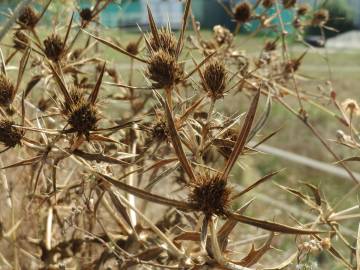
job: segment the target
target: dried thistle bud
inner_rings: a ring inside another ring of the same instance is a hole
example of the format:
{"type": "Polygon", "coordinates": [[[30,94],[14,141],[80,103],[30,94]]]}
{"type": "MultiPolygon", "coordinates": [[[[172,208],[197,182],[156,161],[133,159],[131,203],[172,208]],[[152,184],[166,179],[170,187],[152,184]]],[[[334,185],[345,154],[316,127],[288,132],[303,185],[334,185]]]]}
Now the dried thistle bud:
{"type": "Polygon", "coordinates": [[[174,34],[167,28],[163,28],[158,31],[159,43],[152,35],[149,41],[150,46],[153,51],[157,52],[162,49],[171,55],[175,56],[176,55],[177,45],[177,40],[174,34]]]}
{"type": "Polygon", "coordinates": [[[91,21],[93,17],[92,12],[90,8],[84,8],[80,10],[79,14],[82,20],[82,21],[86,22],[90,22],[91,21]]]}
{"type": "Polygon", "coordinates": [[[15,94],[15,87],[9,79],[2,73],[0,73],[0,106],[4,107],[8,107],[13,101],[15,94]]]}
{"type": "Polygon", "coordinates": [[[230,45],[233,41],[233,35],[230,31],[230,30],[222,26],[218,25],[215,25],[213,29],[214,33],[214,37],[219,46],[226,44],[230,45]]]}
{"type": "Polygon", "coordinates": [[[27,48],[29,41],[28,37],[21,31],[19,30],[15,32],[13,36],[13,47],[18,50],[23,50],[27,48]]]}
{"type": "Polygon", "coordinates": [[[299,5],[299,7],[297,9],[297,15],[299,16],[303,16],[307,14],[310,9],[310,6],[307,3],[299,5]]]}
{"type": "Polygon", "coordinates": [[[284,69],[285,73],[290,74],[293,72],[296,72],[299,68],[301,64],[301,61],[298,59],[292,59],[285,65],[284,69]]]}
{"type": "Polygon", "coordinates": [[[236,5],[234,11],[234,18],[237,22],[241,23],[245,23],[249,21],[251,18],[251,9],[252,9],[251,5],[247,2],[243,2],[236,5]]]}
{"type": "Polygon", "coordinates": [[[155,140],[159,141],[163,141],[167,139],[168,137],[168,129],[166,123],[163,121],[159,121],[159,122],[155,124],[152,128],[151,133],[152,131],[152,138],[155,140]]]}
{"type": "Polygon", "coordinates": [[[275,0],[263,0],[262,3],[263,7],[267,9],[271,8],[274,4],[275,2],[275,0]]]}
{"type": "Polygon", "coordinates": [[[265,42],[264,51],[270,52],[271,51],[275,51],[277,46],[276,41],[277,43],[277,40],[271,41],[269,40],[265,42]]]}
{"type": "Polygon", "coordinates": [[[137,55],[139,53],[138,44],[137,42],[129,42],[126,47],[126,51],[129,53],[133,55],[137,55]]]}
{"type": "Polygon", "coordinates": [[[227,73],[225,67],[223,63],[217,60],[214,60],[207,64],[204,71],[204,77],[205,83],[204,87],[209,93],[209,95],[216,99],[223,97],[223,95],[226,85],[227,73]]]}
{"type": "Polygon", "coordinates": [[[169,88],[180,81],[183,76],[183,70],[182,66],[178,64],[176,58],[172,55],[162,49],[157,52],[151,55],[146,73],[149,78],[153,81],[153,86],[156,88],[169,88]]]}
{"type": "Polygon", "coordinates": [[[44,45],[45,49],[44,50],[45,54],[50,60],[55,61],[55,62],[60,60],[62,57],[64,53],[64,44],[62,40],[58,35],[54,34],[51,34],[53,35],[47,37],[44,41],[44,45]]]}
{"type": "Polygon", "coordinates": [[[314,26],[322,26],[327,23],[327,22],[329,19],[329,11],[325,9],[321,9],[314,13],[311,24],[314,26]]]}
{"type": "Polygon", "coordinates": [[[231,199],[230,197],[231,191],[227,184],[226,180],[222,179],[219,174],[213,175],[207,174],[202,174],[197,177],[195,182],[190,184],[191,190],[188,199],[190,203],[194,204],[196,209],[203,212],[207,216],[215,215],[224,216],[229,208],[231,199]]]}
{"type": "Polygon", "coordinates": [[[19,129],[13,126],[15,124],[13,121],[7,120],[0,120],[0,142],[6,146],[7,147],[14,147],[21,144],[21,140],[23,136],[23,132],[19,129]]]}
{"type": "Polygon", "coordinates": [[[283,7],[286,9],[289,9],[294,7],[296,3],[296,0],[283,0],[282,3],[283,3],[283,7]]]}
{"type": "Polygon", "coordinates": [[[97,125],[98,120],[98,114],[96,110],[96,107],[88,102],[81,102],[78,104],[72,104],[70,110],[68,120],[68,122],[74,130],[80,134],[85,134],[83,135],[88,136],[90,131],[95,130],[97,125]]]}
{"type": "Polygon", "coordinates": [[[38,16],[32,7],[28,6],[24,8],[18,19],[21,25],[27,28],[34,28],[37,23],[39,18],[38,16]]]}

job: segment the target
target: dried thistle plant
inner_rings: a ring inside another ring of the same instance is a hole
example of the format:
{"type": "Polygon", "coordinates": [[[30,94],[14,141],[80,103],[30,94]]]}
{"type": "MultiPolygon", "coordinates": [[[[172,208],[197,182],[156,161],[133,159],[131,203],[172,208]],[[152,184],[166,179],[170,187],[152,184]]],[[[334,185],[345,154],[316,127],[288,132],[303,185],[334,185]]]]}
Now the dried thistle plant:
{"type": "Polygon", "coordinates": [[[308,267],[314,255],[326,253],[345,269],[355,269],[355,262],[343,254],[355,252],[352,229],[347,228],[349,221],[359,220],[358,205],[338,210],[339,201],[329,200],[321,189],[307,181],[293,188],[291,169],[285,175],[275,170],[247,183],[240,172],[249,170],[246,160],[262,155],[260,146],[271,138],[277,139],[277,131],[267,130],[273,103],[298,118],[358,185],[358,181],[346,163],[360,160],[356,156],[341,160],[329,144],[335,142],[358,153],[360,144],[356,127],[359,107],[355,99],[339,101],[334,89],[329,97],[318,93],[311,95],[299,79],[308,50],[295,57],[289,52],[288,35],[281,17],[282,8],[291,10],[294,15],[293,29],[301,40],[305,27],[315,26],[323,30],[329,19],[329,12],[292,1],[263,0],[253,4],[244,0],[237,3],[219,1],[236,27],[233,32],[220,25],[213,26],[211,35],[204,36],[191,9],[191,0],[185,1],[182,25],[178,34],[169,27],[158,27],[149,5],[148,9],[149,31],[129,41],[121,42],[102,28],[97,16],[113,1],[95,0],[93,6],[77,10],[78,16],[72,15],[59,22],[65,34],[49,33],[41,25],[41,20],[50,4],[48,0],[40,13],[30,6],[24,9],[9,35],[13,43],[3,59],[1,50],[0,95],[0,142],[3,147],[0,158],[1,180],[0,199],[5,197],[0,216],[0,267],[46,269],[234,269],[283,269],[287,267],[308,267]],[[258,28],[249,38],[263,31],[270,31],[275,37],[263,43],[257,54],[249,55],[243,49],[243,36],[238,43],[239,27],[258,21],[258,28]],[[310,105],[340,122],[346,130],[338,132],[336,141],[326,141],[313,122],[310,105]],[[249,199],[251,192],[263,185],[268,185],[259,191],[261,196],[283,208],[292,207],[292,195],[307,208],[304,217],[288,219],[288,213],[275,211],[273,206],[249,199]],[[129,57],[126,72],[122,72],[114,59],[106,59],[107,50],[129,57]],[[270,179],[279,180],[282,174],[286,184],[275,184],[276,190],[268,188],[270,179]],[[277,202],[279,193],[290,195],[277,202]],[[17,76],[7,65],[17,66],[17,76]],[[40,30],[45,38],[43,43],[39,37],[40,30]],[[274,248],[283,249],[281,255],[274,248]]]}

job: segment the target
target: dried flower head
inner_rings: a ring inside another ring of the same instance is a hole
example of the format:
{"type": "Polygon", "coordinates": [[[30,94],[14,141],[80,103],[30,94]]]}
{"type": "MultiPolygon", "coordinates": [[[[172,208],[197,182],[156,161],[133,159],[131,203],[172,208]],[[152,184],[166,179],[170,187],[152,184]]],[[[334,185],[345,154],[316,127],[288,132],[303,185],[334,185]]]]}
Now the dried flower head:
{"type": "Polygon", "coordinates": [[[353,99],[347,98],[346,100],[341,103],[341,106],[345,112],[353,114],[358,115],[360,114],[360,108],[357,102],[353,99]]]}
{"type": "Polygon", "coordinates": [[[0,74],[0,106],[7,107],[12,103],[14,98],[15,92],[15,87],[12,83],[6,76],[5,74],[1,73],[0,74]]]}
{"type": "Polygon", "coordinates": [[[13,36],[13,47],[18,50],[23,50],[27,48],[29,41],[28,37],[21,31],[19,30],[15,32],[13,36]]]}
{"type": "Polygon", "coordinates": [[[85,90],[77,86],[72,86],[69,92],[69,94],[72,100],[73,104],[74,105],[70,105],[69,102],[64,102],[62,105],[62,113],[66,115],[68,115],[71,111],[71,107],[75,105],[76,106],[82,103],[85,103],[85,90]]]}
{"type": "Polygon", "coordinates": [[[234,13],[234,18],[237,22],[241,23],[245,23],[249,21],[251,18],[251,9],[252,9],[251,5],[247,2],[241,2],[235,6],[234,13]]]}
{"type": "Polygon", "coordinates": [[[93,17],[92,12],[90,8],[84,8],[80,10],[79,14],[82,20],[82,21],[87,22],[91,21],[93,17]]]}
{"type": "Polygon", "coordinates": [[[283,0],[282,3],[283,3],[283,7],[286,9],[289,9],[295,6],[296,2],[296,0],[283,0]]]}
{"type": "Polygon", "coordinates": [[[275,0],[263,0],[262,3],[263,7],[267,9],[271,8],[274,4],[275,2],[275,0]]]}
{"type": "Polygon", "coordinates": [[[310,9],[310,6],[306,3],[302,4],[300,4],[297,9],[297,15],[299,16],[303,16],[307,14],[310,9]]]}
{"type": "Polygon", "coordinates": [[[287,74],[291,74],[292,72],[296,72],[299,68],[301,64],[301,60],[300,62],[299,59],[293,59],[289,60],[286,64],[284,68],[285,73],[287,74]]]}
{"type": "Polygon", "coordinates": [[[223,63],[217,60],[213,60],[208,64],[206,65],[203,76],[204,76],[205,83],[204,87],[208,92],[209,90],[209,95],[216,99],[223,97],[223,95],[226,85],[227,72],[223,63]]]}
{"type": "Polygon", "coordinates": [[[157,52],[162,49],[171,55],[175,56],[176,52],[177,44],[177,40],[174,34],[167,28],[163,28],[158,31],[159,42],[157,42],[157,41],[153,35],[151,35],[149,42],[150,48],[151,46],[152,51],[157,52]]]}
{"type": "Polygon", "coordinates": [[[6,146],[7,147],[14,147],[21,144],[21,140],[23,136],[23,132],[17,128],[12,125],[16,124],[12,121],[8,120],[0,120],[0,142],[6,146]]]}
{"type": "Polygon", "coordinates": [[[264,47],[264,51],[270,52],[271,51],[275,51],[277,46],[276,44],[277,40],[272,40],[274,41],[268,40],[265,43],[264,47]]]}
{"type": "Polygon", "coordinates": [[[50,60],[55,61],[55,62],[60,60],[62,57],[64,53],[64,44],[62,40],[58,35],[54,34],[53,34],[49,36],[44,40],[44,45],[45,49],[44,50],[45,54],[50,60]]]}
{"type": "Polygon", "coordinates": [[[329,11],[325,9],[321,9],[314,13],[312,20],[312,23],[310,23],[314,26],[322,26],[327,23],[327,22],[329,19],[329,11]]]}
{"type": "Polygon", "coordinates": [[[68,122],[74,130],[80,134],[84,134],[84,135],[88,136],[90,131],[95,130],[97,125],[98,120],[98,114],[95,106],[91,104],[88,102],[81,102],[77,104],[72,104],[70,110],[68,120],[68,122]]]}
{"type": "Polygon", "coordinates": [[[28,6],[24,8],[18,19],[21,25],[27,28],[34,28],[37,23],[39,18],[38,16],[32,7],[28,6]]]}
{"type": "Polygon", "coordinates": [[[131,54],[133,55],[137,55],[139,52],[139,48],[138,48],[139,46],[137,42],[129,42],[126,47],[126,51],[131,54]]]}
{"type": "Polygon", "coordinates": [[[183,68],[177,61],[177,59],[166,51],[161,49],[157,52],[156,52],[150,56],[149,62],[147,70],[147,75],[153,82],[154,80],[153,86],[156,88],[169,88],[173,85],[177,83],[182,79],[183,75],[183,68]]]}
{"type": "Polygon", "coordinates": [[[215,25],[213,29],[214,33],[214,37],[216,41],[220,46],[224,44],[230,45],[233,41],[233,35],[230,31],[230,30],[222,26],[218,25],[215,25]]]}
{"type": "Polygon", "coordinates": [[[160,121],[153,125],[153,126],[151,130],[152,134],[152,138],[158,141],[163,141],[167,139],[168,137],[168,129],[166,124],[164,121],[160,121]]]}
{"type": "Polygon", "coordinates": [[[213,175],[207,173],[198,175],[195,182],[190,184],[191,190],[188,199],[190,203],[194,204],[196,209],[203,212],[207,216],[215,215],[224,216],[226,212],[230,205],[231,197],[230,199],[231,191],[227,184],[226,180],[222,179],[219,174],[213,175]]]}

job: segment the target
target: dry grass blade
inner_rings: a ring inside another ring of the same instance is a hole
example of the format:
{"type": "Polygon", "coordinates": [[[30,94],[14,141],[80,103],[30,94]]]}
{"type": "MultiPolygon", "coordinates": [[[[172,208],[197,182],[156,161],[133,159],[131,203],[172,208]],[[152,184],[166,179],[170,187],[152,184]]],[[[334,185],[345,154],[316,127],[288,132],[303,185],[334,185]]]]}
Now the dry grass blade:
{"type": "Polygon", "coordinates": [[[306,235],[311,235],[315,234],[322,233],[322,231],[312,230],[300,229],[281,224],[273,222],[266,221],[264,220],[260,220],[253,218],[234,213],[228,213],[228,218],[239,221],[239,222],[267,230],[273,232],[277,232],[285,234],[306,235]]]}
{"type": "Polygon", "coordinates": [[[129,226],[130,227],[132,228],[132,224],[128,213],[126,208],[116,194],[110,190],[109,189],[108,193],[112,202],[117,210],[118,212],[126,222],[129,226]]]}
{"type": "Polygon", "coordinates": [[[171,137],[173,146],[177,156],[183,168],[192,181],[196,180],[195,179],[195,175],[188,160],[182,147],[182,144],[177,131],[168,103],[161,98],[163,97],[159,97],[159,99],[163,106],[165,110],[169,132],[171,137]]]}
{"type": "Polygon", "coordinates": [[[31,50],[32,49],[28,48],[23,55],[23,56],[20,61],[19,69],[17,79],[16,87],[14,92],[14,96],[16,94],[18,90],[24,74],[28,61],[30,56],[31,50]]]}
{"type": "Polygon", "coordinates": [[[104,62],[104,63],[101,70],[100,74],[94,88],[89,97],[89,103],[91,104],[95,104],[96,101],[98,96],[101,84],[105,70],[106,62],[104,62]]]}
{"type": "Polygon", "coordinates": [[[67,49],[65,47],[70,33],[71,29],[74,16],[74,12],[73,12],[69,23],[67,29],[63,43],[63,50],[67,49]]]}
{"type": "Polygon", "coordinates": [[[191,0],[187,0],[185,6],[185,10],[183,14],[182,25],[180,34],[177,45],[176,52],[176,56],[179,57],[179,54],[180,56],[182,50],[184,37],[186,29],[187,21],[191,7],[191,0]]]}
{"type": "Polygon", "coordinates": [[[233,200],[245,194],[255,188],[259,185],[263,183],[267,180],[269,179],[283,170],[279,170],[277,171],[276,171],[264,176],[251,185],[240,192],[232,196],[232,201],[233,200]]]}
{"type": "Polygon", "coordinates": [[[124,49],[106,40],[96,36],[82,29],[82,31],[89,35],[98,41],[117,51],[130,57],[144,63],[147,63],[147,61],[128,52],[124,49]]]}
{"type": "Polygon", "coordinates": [[[73,101],[62,78],[61,78],[59,74],[56,70],[52,63],[48,62],[49,65],[53,73],[55,79],[59,87],[59,88],[64,96],[66,102],[70,104],[74,103],[73,102],[73,101]]]}
{"type": "Polygon", "coordinates": [[[232,168],[236,162],[239,155],[240,155],[244,148],[247,141],[248,136],[250,132],[253,121],[254,120],[257,107],[260,95],[260,91],[259,90],[253,99],[252,102],[248,111],[243,125],[234,147],[233,151],[232,151],[224,170],[222,174],[222,178],[226,180],[227,180],[228,177],[232,168]]]}

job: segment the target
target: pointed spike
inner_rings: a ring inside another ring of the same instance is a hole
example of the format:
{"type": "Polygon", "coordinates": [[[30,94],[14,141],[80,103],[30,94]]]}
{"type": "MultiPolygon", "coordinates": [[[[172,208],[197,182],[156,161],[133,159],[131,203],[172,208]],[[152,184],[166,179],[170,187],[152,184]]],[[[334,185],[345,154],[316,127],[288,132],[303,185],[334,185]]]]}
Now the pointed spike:
{"type": "Polygon", "coordinates": [[[153,36],[156,42],[157,46],[161,47],[159,36],[157,27],[155,22],[150,8],[148,4],[147,6],[148,16],[150,28],[153,36]]]}
{"type": "Polygon", "coordinates": [[[176,55],[178,58],[182,50],[183,45],[183,41],[185,33],[187,22],[188,17],[191,6],[191,0],[187,0],[185,7],[182,24],[182,27],[179,39],[178,40],[176,52],[176,55]]]}
{"type": "Polygon", "coordinates": [[[105,70],[106,62],[104,62],[103,66],[98,79],[94,88],[89,97],[89,102],[93,105],[95,104],[96,100],[97,99],[101,84],[105,70]]]}

